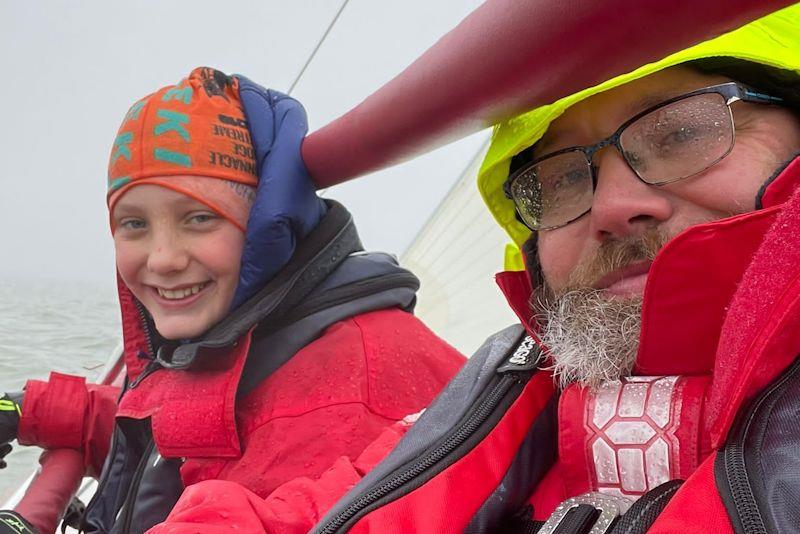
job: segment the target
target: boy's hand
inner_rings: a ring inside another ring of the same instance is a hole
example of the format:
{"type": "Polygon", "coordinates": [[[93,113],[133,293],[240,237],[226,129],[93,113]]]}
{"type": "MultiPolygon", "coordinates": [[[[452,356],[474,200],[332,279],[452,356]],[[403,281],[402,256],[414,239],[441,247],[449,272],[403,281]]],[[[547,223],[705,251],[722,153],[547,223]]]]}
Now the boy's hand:
{"type": "Polygon", "coordinates": [[[300,148],[308,128],[305,110],[299,102],[282,93],[264,88],[239,75],[239,92],[249,126],[259,172],[259,182],[255,200],[250,213],[239,281],[232,307],[236,308],[260,289],[288,262],[294,251],[297,241],[305,237],[318,223],[326,211],[325,203],[316,195],[316,189],[301,158],[300,148]]]}

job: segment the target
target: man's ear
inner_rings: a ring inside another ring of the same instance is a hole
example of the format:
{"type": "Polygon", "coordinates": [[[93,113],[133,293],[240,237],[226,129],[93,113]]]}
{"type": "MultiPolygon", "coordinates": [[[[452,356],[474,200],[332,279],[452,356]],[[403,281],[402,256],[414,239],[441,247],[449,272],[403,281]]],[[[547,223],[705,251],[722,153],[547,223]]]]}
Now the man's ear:
{"type": "Polygon", "coordinates": [[[535,289],[543,284],[543,279],[540,264],[538,257],[538,234],[534,231],[521,247],[521,251],[523,259],[529,279],[531,287],[535,289]]]}

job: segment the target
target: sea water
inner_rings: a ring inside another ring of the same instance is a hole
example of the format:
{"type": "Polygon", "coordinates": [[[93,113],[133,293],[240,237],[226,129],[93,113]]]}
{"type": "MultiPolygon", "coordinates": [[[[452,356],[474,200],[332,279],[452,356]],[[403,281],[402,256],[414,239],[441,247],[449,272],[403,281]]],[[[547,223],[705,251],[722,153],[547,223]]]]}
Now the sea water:
{"type": "MultiPolygon", "coordinates": [[[[0,278],[0,392],[21,390],[28,379],[46,379],[51,371],[85,376],[90,380],[94,380],[121,339],[119,310],[113,286],[86,282],[11,280],[0,278]]],[[[36,469],[40,450],[32,447],[22,447],[14,442],[14,450],[6,458],[9,467],[0,471],[0,504],[36,469]]]]}

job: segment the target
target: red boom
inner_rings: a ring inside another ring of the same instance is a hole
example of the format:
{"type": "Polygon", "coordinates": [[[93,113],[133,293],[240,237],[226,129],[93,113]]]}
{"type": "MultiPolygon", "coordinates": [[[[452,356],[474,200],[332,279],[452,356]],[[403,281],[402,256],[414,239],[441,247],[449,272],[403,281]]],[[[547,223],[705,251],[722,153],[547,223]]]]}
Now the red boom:
{"type": "Polygon", "coordinates": [[[405,70],[349,112],[305,138],[302,156],[320,189],[390,166],[541,104],[552,101],[732,29],[794,2],[783,0],[488,0],[405,70]]]}

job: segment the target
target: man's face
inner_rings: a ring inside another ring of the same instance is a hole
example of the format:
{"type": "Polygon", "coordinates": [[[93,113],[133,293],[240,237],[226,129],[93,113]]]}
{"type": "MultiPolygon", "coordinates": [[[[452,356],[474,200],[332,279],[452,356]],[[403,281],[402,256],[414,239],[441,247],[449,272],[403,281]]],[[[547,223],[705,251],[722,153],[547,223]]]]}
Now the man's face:
{"type": "MultiPolygon", "coordinates": [[[[727,157],[699,174],[661,187],[641,182],[612,145],[596,152],[593,162],[597,169],[597,184],[590,211],[567,226],[538,232],[538,253],[544,285],[536,291],[531,306],[541,328],[540,337],[552,354],[554,375],[563,387],[574,381],[594,386],[629,374],[635,362],[641,325],[641,303],[649,269],[656,254],[671,238],[690,226],[753,210],[758,189],[775,170],[800,149],[800,120],[788,110],[778,107],[737,102],[732,105],[735,127],[735,145],[727,157]]],[[[669,69],[585,100],[554,121],[536,148],[535,158],[566,147],[593,144],[615,132],[630,117],[670,98],[730,80],[717,76],[703,75],[681,67],[669,69]]]]}
{"type": "Polygon", "coordinates": [[[244,234],[235,225],[200,202],[178,192],[156,185],[140,185],[130,189],[117,202],[112,215],[117,268],[125,284],[150,313],[160,334],[168,339],[187,339],[199,336],[225,316],[229,311],[238,281],[244,234]]]}
{"type": "MultiPolygon", "coordinates": [[[[539,258],[546,285],[557,295],[567,290],[589,286],[600,289],[605,297],[629,298],[642,296],[653,254],[669,239],[690,226],[753,210],[758,189],[774,171],[800,148],[800,120],[787,109],[771,106],[737,102],[732,105],[735,127],[735,144],[730,154],[720,162],[699,174],[681,181],[661,186],[652,186],[641,182],[613,147],[606,147],[594,156],[598,180],[590,213],[563,227],[539,232],[538,241],[539,258]],[[621,249],[628,249],[626,243],[645,250],[642,254],[622,254],[622,260],[610,258],[621,249]]],[[[592,144],[610,135],[624,122],[637,113],[667,99],[701,88],[731,80],[718,76],[704,75],[683,67],[674,67],[594,96],[572,107],[552,124],[537,146],[536,157],[567,147],[592,144]]]]}

